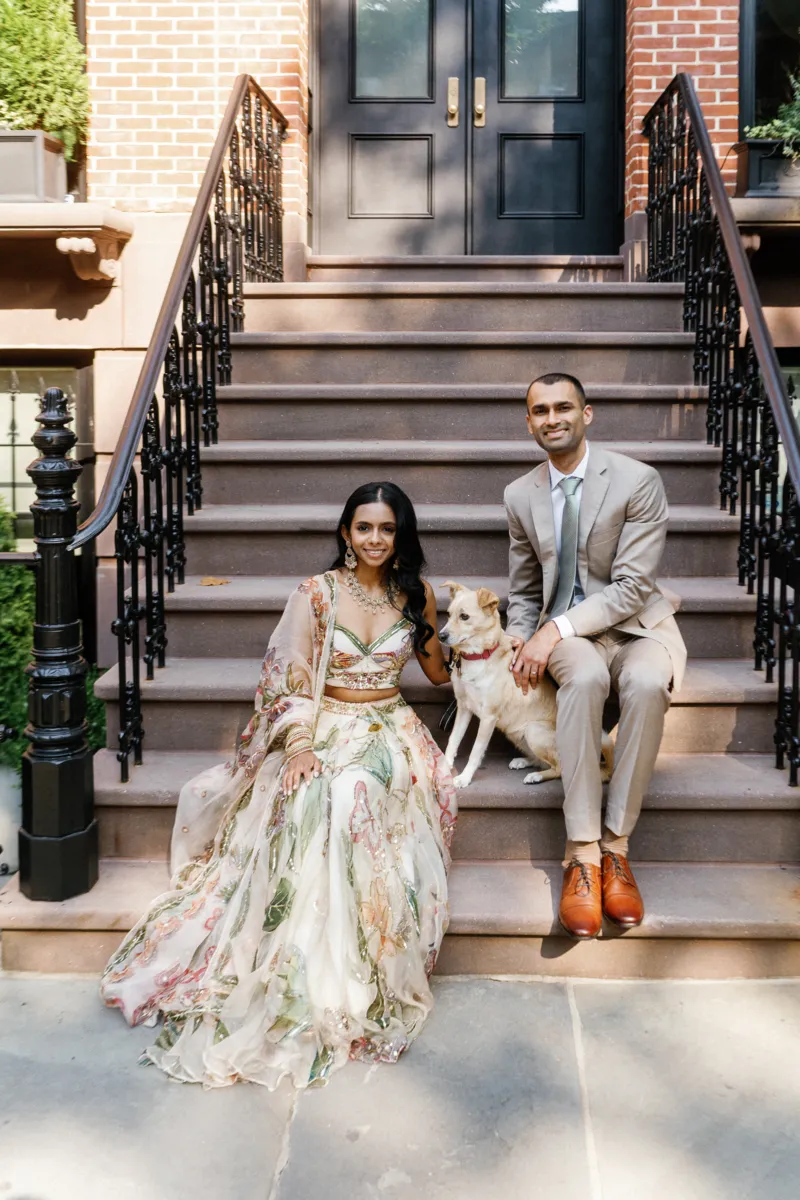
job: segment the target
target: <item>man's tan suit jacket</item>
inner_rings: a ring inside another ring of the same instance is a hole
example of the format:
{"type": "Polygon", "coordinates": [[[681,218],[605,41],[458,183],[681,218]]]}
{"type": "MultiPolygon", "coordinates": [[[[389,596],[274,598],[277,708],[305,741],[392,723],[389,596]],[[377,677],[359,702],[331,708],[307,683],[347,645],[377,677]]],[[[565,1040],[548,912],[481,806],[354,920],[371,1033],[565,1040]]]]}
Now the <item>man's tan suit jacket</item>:
{"type": "MultiPolygon", "coordinates": [[[[654,469],[626,456],[606,450],[592,442],[580,499],[578,545],[578,574],[585,597],[565,614],[579,636],[591,638],[613,629],[635,636],[649,637],[663,644],[672,658],[675,691],[681,686],[688,654],[674,617],[676,605],[659,590],[656,580],[666,540],[668,508],[662,480],[654,469]]],[[[510,532],[508,632],[528,639],[545,620],[557,586],[558,568],[549,471],[547,460],[507,486],[504,498],[510,532]]]]}

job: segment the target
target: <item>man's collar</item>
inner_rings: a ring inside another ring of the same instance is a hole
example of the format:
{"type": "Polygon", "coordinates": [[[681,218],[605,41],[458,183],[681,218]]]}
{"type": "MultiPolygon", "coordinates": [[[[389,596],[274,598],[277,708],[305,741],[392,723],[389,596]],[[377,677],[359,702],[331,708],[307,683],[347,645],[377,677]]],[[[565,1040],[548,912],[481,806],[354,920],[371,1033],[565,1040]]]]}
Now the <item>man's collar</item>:
{"type": "Polygon", "coordinates": [[[589,457],[589,444],[587,440],[584,456],[578,465],[570,472],[568,476],[564,474],[555,467],[552,462],[548,460],[549,475],[551,491],[557,487],[562,479],[569,477],[577,477],[581,479],[585,478],[589,457]]]}

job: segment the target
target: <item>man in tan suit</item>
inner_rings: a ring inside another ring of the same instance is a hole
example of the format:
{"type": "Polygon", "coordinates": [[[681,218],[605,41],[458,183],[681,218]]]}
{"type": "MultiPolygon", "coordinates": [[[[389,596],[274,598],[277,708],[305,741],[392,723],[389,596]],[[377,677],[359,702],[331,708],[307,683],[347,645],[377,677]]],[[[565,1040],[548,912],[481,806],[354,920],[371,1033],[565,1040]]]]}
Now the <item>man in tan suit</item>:
{"type": "Polygon", "coordinates": [[[602,928],[602,912],[624,928],[640,924],[645,910],[628,861],[628,846],[656,760],[671,692],[680,687],[687,653],[673,614],[674,606],[655,583],[666,539],[668,511],[662,480],[653,468],[587,441],[586,433],[594,417],[581,383],[572,376],[554,372],[534,380],[527,393],[527,427],[549,459],[509,485],[504,496],[510,535],[510,583],[507,629],[517,644],[512,670],[524,693],[548,671],[558,685],[557,744],[562,766],[567,839],[559,917],[567,932],[578,938],[596,937],[602,928]],[[603,825],[600,761],[603,708],[612,686],[619,697],[620,712],[615,761],[603,825]]]}

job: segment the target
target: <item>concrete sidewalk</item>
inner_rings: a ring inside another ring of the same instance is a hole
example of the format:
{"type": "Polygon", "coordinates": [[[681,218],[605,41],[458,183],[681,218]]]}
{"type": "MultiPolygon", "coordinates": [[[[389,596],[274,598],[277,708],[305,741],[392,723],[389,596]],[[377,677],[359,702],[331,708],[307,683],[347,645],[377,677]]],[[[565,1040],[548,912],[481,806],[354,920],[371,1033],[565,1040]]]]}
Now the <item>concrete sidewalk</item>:
{"type": "Polygon", "coordinates": [[[436,983],[437,1007],[421,1039],[399,1066],[349,1065],[323,1089],[295,1096],[289,1087],[274,1095],[248,1084],[213,1092],[176,1084],[135,1061],[151,1031],[127,1029],[118,1014],[100,1008],[94,979],[0,977],[0,1200],[194,1200],[199,1196],[238,1200],[563,1200],[795,1200],[800,1192],[800,981],[626,983],[444,979],[436,983]]]}

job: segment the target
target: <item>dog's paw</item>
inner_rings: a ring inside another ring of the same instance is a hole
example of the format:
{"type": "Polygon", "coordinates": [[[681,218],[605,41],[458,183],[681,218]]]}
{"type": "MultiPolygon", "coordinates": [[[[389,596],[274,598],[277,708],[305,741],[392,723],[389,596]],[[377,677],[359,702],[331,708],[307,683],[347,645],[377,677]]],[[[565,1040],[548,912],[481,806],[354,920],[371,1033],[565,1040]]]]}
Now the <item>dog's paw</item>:
{"type": "Polygon", "coordinates": [[[541,772],[532,772],[524,777],[524,784],[540,784],[543,780],[543,776],[541,772]]]}
{"type": "Polygon", "coordinates": [[[525,757],[514,757],[508,764],[510,770],[520,770],[533,766],[533,761],[525,757]]]}
{"type": "Polygon", "coordinates": [[[456,755],[450,755],[445,752],[444,757],[445,761],[452,770],[455,762],[456,755]]]}
{"type": "Polygon", "coordinates": [[[464,772],[454,777],[453,784],[458,789],[463,789],[469,786],[472,780],[472,775],[465,772],[464,772]]]}

